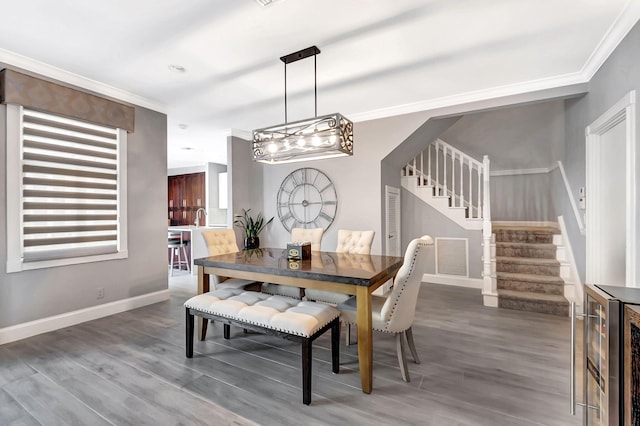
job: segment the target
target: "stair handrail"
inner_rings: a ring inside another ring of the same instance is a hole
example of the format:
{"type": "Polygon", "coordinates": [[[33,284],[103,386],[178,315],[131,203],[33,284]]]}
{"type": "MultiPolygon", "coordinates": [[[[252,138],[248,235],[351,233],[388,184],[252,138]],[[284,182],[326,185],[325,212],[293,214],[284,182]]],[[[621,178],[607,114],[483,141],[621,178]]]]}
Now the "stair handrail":
{"type": "Polygon", "coordinates": [[[433,187],[433,195],[450,197],[451,207],[466,207],[468,219],[482,219],[483,241],[483,286],[482,293],[487,306],[497,306],[497,287],[495,253],[495,240],[492,236],[490,201],[490,161],[488,155],[484,155],[481,162],[438,138],[431,143],[424,150],[405,165],[402,172],[403,176],[417,179],[416,185],[433,187]],[[468,176],[467,195],[465,199],[465,168],[468,176]],[[474,186],[474,176],[477,184],[474,186]],[[460,178],[457,185],[456,178],[460,178]]]}
{"type": "Polygon", "coordinates": [[[489,175],[484,162],[479,161],[442,140],[438,139],[427,146],[427,148],[407,163],[403,170],[404,176],[417,177],[417,186],[434,186],[434,195],[451,197],[451,207],[466,207],[468,211],[468,218],[475,219],[482,219],[485,214],[484,208],[485,202],[483,179],[489,175]],[[465,181],[465,169],[467,173],[468,181],[465,181]],[[475,178],[477,185],[472,184],[475,178]]]}

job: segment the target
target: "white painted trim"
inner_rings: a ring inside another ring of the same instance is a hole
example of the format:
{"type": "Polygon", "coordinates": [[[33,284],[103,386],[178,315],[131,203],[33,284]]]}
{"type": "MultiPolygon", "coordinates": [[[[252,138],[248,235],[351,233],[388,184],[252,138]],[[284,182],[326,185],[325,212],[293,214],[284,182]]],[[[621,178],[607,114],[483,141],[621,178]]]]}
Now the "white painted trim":
{"type": "Polygon", "coordinates": [[[587,81],[592,79],[595,74],[629,32],[640,19],[640,2],[633,0],[629,0],[625,6],[590,56],[584,65],[580,73],[585,77],[587,81]]]}
{"type": "Polygon", "coordinates": [[[0,345],[78,324],[130,310],[156,303],[164,301],[169,299],[170,294],[168,289],[143,295],[74,311],[0,329],[0,345]]]}
{"type": "Polygon", "coordinates": [[[428,274],[424,273],[422,280],[422,283],[429,283],[462,287],[479,289],[483,289],[483,279],[456,276],[444,275],[428,274]]]}
{"type": "Polygon", "coordinates": [[[577,305],[582,306],[584,288],[578,272],[575,260],[571,246],[563,216],[558,216],[558,224],[561,231],[563,251],[564,251],[564,256],[560,256],[559,250],[557,253],[556,259],[562,263],[560,264],[567,263],[570,270],[570,283],[565,283],[573,286],[574,291],[574,295],[567,295],[565,291],[565,297],[569,296],[568,300],[576,302],[577,305]]]}
{"type": "Polygon", "coordinates": [[[638,280],[639,276],[637,254],[637,224],[636,177],[637,173],[635,153],[636,133],[636,110],[635,105],[636,93],[634,89],[624,96],[585,129],[586,147],[586,186],[588,193],[586,215],[586,282],[600,282],[600,265],[598,261],[601,244],[596,230],[600,227],[598,215],[595,210],[600,203],[599,195],[596,184],[599,180],[600,169],[598,159],[600,136],[616,125],[624,121],[626,126],[626,150],[625,154],[626,162],[626,229],[627,233],[626,246],[626,285],[632,287],[640,285],[638,280]]]}
{"type": "Polygon", "coordinates": [[[489,175],[493,177],[498,176],[511,176],[520,175],[541,174],[545,174],[549,173],[557,168],[557,165],[552,165],[551,167],[545,168],[520,169],[504,170],[492,170],[489,175]]]}
{"type": "Polygon", "coordinates": [[[154,110],[166,114],[168,113],[168,107],[159,101],[146,98],[132,93],[62,69],[4,49],[0,49],[0,62],[48,77],[81,88],[115,99],[154,110]]]}
{"type": "Polygon", "coordinates": [[[581,235],[585,235],[586,229],[584,224],[580,213],[574,198],[572,194],[573,194],[572,189],[569,182],[562,163],[559,159],[558,161],[558,167],[560,171],[564,182],[568,197],[578,225],[581,235]]]}

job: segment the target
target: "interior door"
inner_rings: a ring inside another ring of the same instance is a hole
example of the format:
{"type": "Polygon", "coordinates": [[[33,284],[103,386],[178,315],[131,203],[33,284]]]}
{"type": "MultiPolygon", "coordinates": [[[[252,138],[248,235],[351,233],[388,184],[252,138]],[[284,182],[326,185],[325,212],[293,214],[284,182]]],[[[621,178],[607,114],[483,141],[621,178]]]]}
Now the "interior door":
{"type": "Polygon", "coordinates": [[[386,233],[386,255],[393,256],[401,256],[400,239],[400,189],[395,187],[388,186],[385,186],[386,233]]]}
{"type": "Polygon", "coordinates": [[[636,257],[636,240],[637,220],[635,194],[636,171],[635,156],[635,91],[631,91],[586,128],[587,143],[586,158],[586,282],[635,287],[638,287],[638,263],[636,257]]]}

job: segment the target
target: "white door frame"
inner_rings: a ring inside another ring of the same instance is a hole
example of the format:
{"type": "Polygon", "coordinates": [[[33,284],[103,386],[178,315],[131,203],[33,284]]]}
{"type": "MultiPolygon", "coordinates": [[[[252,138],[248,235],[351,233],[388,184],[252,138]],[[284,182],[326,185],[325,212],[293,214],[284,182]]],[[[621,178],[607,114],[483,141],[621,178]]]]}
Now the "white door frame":
{"type": "Polygon", "coordinates": [[[586,205],[586,281],[596,284],[608,284],[598,282],[601,270],[599,259],[601,246],[597,230],[600,226],[600,218],[596,212],[600,199],[599,189],[600,171],[598,152],[600,148],[601,136],[618,124],[625,121],[626,133],[626,152],[619,155],[625,155],[626,179],[626,286],[640,286],[637,264],[637,237],[636,233],[637,225],[636,180],[636,117],[635,110],[636,94],[634,89],[628,93],[585,129],[586,143],[586,186],[587,190],[586,205]]]}

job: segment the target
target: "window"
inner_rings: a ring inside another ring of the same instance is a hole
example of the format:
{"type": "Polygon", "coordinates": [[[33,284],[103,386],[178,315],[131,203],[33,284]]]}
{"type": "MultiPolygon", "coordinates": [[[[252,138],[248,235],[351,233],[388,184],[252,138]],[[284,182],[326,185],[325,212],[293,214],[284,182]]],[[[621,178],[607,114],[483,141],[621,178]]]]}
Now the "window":
{"type": "Polygon", "coordinates": [[[127,257],[126,225],[126,131],[70,119],[9,104],[7,112],[7,272],[121,258],[127,257]]]}

